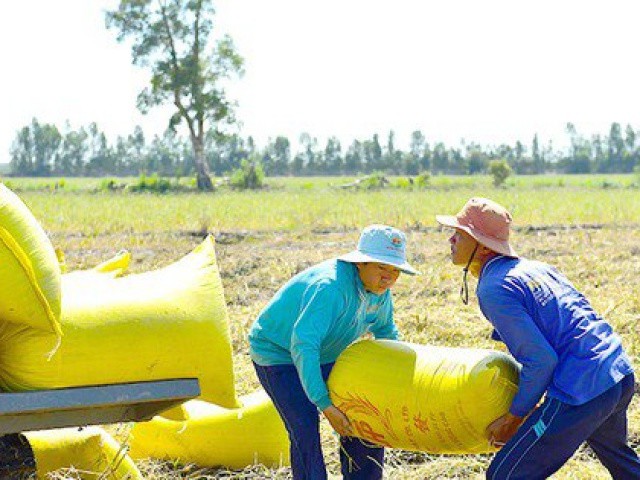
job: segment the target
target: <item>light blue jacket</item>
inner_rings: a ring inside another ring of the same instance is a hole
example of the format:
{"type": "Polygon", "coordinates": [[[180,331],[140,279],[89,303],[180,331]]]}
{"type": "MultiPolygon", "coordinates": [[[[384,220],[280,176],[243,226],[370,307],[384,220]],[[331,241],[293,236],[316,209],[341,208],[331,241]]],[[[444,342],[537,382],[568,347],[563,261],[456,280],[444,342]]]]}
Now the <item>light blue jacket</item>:
{"type": "Polygon", "coordinates": [[[259,315],[249,334],[250,353],[253,361],[262,366],[285,364],[294,364],[298,371],[304,390],[311,401],[322,411],[331,404],[327,388],[321,374],[320,365],[334,362],[347,346],[367,332],[371,332],[377,338],[398,339],[398,332],[393,321],[393,305],[390,290],[381,295],[366,292],[354,264],[332,259],[314,266],[296,275],[279,290],[259,315]]]}
{"type": "Polygon", "coordinates": [[[633,371],[630,360],[623,350],[620,338],[606,321],[594,311],[585,297],[556,269],[542,262],[499,256],[486,263],[481,272],[477,290],[480,308],[495,329],[493,337],[504,342],[517,361],[522,364],[519,389],[512,402],[510,412],[523,417],[532,410],[544,392],[550,397],[571,405],[580,405],[598,396],[633,371]]]}

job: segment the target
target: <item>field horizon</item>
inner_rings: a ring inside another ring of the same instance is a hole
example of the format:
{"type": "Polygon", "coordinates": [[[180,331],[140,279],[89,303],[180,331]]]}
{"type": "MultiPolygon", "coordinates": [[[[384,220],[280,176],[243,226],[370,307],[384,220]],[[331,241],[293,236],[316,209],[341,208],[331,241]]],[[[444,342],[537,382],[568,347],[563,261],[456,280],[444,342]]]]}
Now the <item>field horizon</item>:
{"type": "MultiPolygon", "coordinates": [[[[66,179],[64,189],[42,187],[53,179],[6,179],[30,208],[56,246],[64,251],[68,270],[89,269],[125,248],[132,253],[131,274],[162,267],[183,256],[209,234],[214,236],[229,315],[237,390],[240,395],[251,393],[259,387],[249,359],[246,334],[254,318],[279,287],[294,274],[324,259],[335,257],[354,248],[361,228],[370,223],[391,224],[407,231],[409,259],[424,274],[418,277],[401,276],[394,290],[396,320],[406,342],[445,346],[505,349],[491,340],[489,324],[482,318],[475,297],[465,307],[458,298],[462,272],[448,262],[448,232],[436,225],[434,214],[455,214],[470,196],[485,196],[506,205],[514,214],[514,246],[524,256],[556,265],[615,327],[636,366],[640,365],[640,298],[637,294],[640,284],[640,195],[634,175],[581,177],[559,176],[513,177],[503,189],[492,186],[490,177],[434,178],[427,189],[386,188],[370,191],[341,189],[337,183],[354,177],[267,179],[270,188],[259,192],[223,190],[210,194],[187,193],[141,194],[96,191],[100,179],[66,179]]],[[[388,453],[385,479],[481,479],[491,455],[463,456],[434,455],[393,450],[388,453]]],[[[272,469],[256,466],[237,471],[151,461],[139,463],[145,477],[153,480],[187,478],[210,479],[289,479],[289,468],[272,469]]],[[[609,479],[607,472],[585,447],[552,479],[609,479]]],[[[339,475],[336,440],[323,421],[323,445],[330,475],[339,475]]],[[[640,401],[637,394],[630,409],[629,428],[631,441],[637,451],[640,446],[640,401]]],[[[473,293],[475,279],[469,282],[473,293]]]]}

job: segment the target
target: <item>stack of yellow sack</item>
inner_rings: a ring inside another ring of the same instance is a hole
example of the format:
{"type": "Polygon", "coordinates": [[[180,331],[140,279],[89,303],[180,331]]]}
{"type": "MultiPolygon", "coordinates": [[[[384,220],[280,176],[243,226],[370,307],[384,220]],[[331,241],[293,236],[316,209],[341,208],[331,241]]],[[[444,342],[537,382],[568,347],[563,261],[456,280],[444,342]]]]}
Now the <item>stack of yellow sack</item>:
{"type": "MultiPolygon", "coordinates": [[[[187,377],[198,377],[202,393],[199,402],[183,410],[191,412],[183,420],[183,431],[198,430],[184,425],[211,424],[211,431],[199,429],[197,442],[209,438],[225,448],[213,449],[213,459],[202,463],[245,466],[259,459],[286,458],[289,442],[271,401],[259,395],[245,399],[242,406],[236,397],[227,313],[212,237],[208,238],[188,255],[163,269],[134,275],[122,276],[130,257],[125,253],[91,270],[62,275],[56,253],[41,226],[17,196],[0,183],[0,277],[3,286],[0,293],[0,389],[18,391],[187,377]],[[245,441],[244,436],[260,437],[250,429],[265,426],[263,434],[266,442],[254,447],[245,441]],[[239,439],[233,444],[215,435],[219,428],[239,439]],[[238,450],[244,449],[245,465],[238,464],[238,450]],[[267,448],[264,453],[253,449],[267,448]]],[[[93,429],[81,434],[74,430],[29,433],[41,475],[46,469],[96,462],[95,445],[103,445],[101,458],[111,458],[114,445],[104,432],[93,429]],[[91,459],[81,452],[93,451],[91,459]]],[[[122,465],[133,465],[125,454],[122,465]]]]}
{"type": "Polygon", "coordinates": [[[62,313],[60,323],[65,338],[58,347],[56,333],[15,323],[5,323],[0,332],[0,341],[4,347],[0,356],[0,381],[3,388],[10,390],[27,390],[174,378],[198,377],[202,393],[201,398],[228,408],[238,407],[235,390],[226,309],[216,262],[213,241],[209,238],[181,260],[160,270],[122,277],[66,274],[62,276],[62,313]]]}

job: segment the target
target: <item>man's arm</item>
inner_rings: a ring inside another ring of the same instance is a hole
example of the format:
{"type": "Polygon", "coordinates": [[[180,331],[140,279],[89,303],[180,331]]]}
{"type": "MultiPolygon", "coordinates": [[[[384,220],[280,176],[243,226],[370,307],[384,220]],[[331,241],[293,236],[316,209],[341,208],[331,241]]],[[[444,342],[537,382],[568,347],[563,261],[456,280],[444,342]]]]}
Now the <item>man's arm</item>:
{"type": "Polygon", "coordinates": [[[540,331],[524,306],[524,293],[510,284],[501,286],[479,297],[480,306],[483,313],[493,325],[513,356],[522,366],[518,391],[510,408],[510,412],[514,417],[523,418],[533,409],[549,386],[558,360],[557,354],[540,331]]]}

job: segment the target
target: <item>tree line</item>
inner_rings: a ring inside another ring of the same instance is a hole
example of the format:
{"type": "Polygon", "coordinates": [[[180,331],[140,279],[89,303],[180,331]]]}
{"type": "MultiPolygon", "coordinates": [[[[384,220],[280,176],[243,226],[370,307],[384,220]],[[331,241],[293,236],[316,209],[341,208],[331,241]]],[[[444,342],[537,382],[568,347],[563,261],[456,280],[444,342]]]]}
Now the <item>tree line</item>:
{"type": "MultiPolygon", "coordinates": [[[[390,131],[383,139],[377,134],[367,139],[356,139],[344,147],[335,136],[322,143],[306,132],[299,137],[297,150],[293,151],[291,140],[284,136],[273,137],[266,146],[259,148],[252,138],[238,135],[223,135],[212,130],[204,138],[204,156],[210,171],[219,177],[226,176],[241,166],[243,160],[259,164],[267,176],[356,175],[377,171],[398,175],[416,175],[426,171],[435,174],[487,174],[491,160],[504,159],[516,174],[569,173],[627,173],[640,169],[640,133],[628,125],[623,129],[619,123],[612,123],[608,134],[586,137],[580,134],[572,123],[566,129],[571,145],[567,152],[555,150],[551,143],[542,146],[536,134],[528,145],[519,141],[512,145],[484,146],[477,143],[461,141],[459,145],[449,147],[442,142],[429,142],[423,132],[415,131],[411,134],[408,149],[398,149],[395,133],[390,131]]],[[[111,143],[95,123],[73,130],[67,124],[63,130],[53,124],[42,123],[35,119],[17,132],[10,151],[10,169],[13,176],[128,176],[157,174],[161,176],[190,176],[197,172],[192,144],[169,129],[162,135],[147,139],[139,126],[131,134],[118,137],[111,143]]]]}

